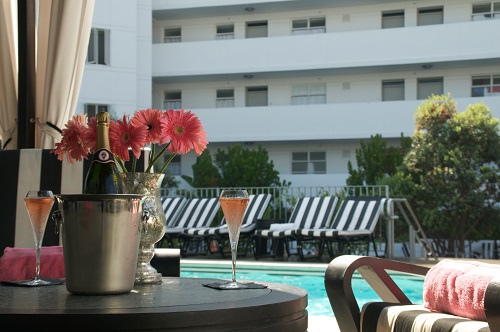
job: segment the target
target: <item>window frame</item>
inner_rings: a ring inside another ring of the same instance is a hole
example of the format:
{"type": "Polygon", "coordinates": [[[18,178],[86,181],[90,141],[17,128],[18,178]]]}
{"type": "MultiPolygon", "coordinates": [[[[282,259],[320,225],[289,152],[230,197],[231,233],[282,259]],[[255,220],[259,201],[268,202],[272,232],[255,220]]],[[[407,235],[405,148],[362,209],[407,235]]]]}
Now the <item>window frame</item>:
{"type": "Polygon", "coordinates": [[[304,84],[292,85],[291,104],[294,105],[303,105],[322,104],[326,104],[327,98],[326,83],[308,83],[304,84]],[[324,89],[324,93],[316,93],[312,92],[314,86],[320,86],[324,89]],[[300,87],[305,88],[304,91],[307,90],[306,94],[297,94],[293,91],[300,87]],[[317,99],[319,96],[324,98],[319,102],[314,102],[314,99],[317,99]],[[302,99],[303,100],[307,100],[306,103],[297,102],[302,99]]]}
{"type": "Polygon", "coordinates": [[[163,43],[178,43],[182,42],[182,29],[179,25],[179,27],[164,27],[163,38],[163,43]],[[170,31],[177,32],[178,30],[178,34],[171,34],[167,35],[167,31],[170,31]]]}
{"type": "Polygon", "coordinates": [[[493,19],[500,19],[500,1],[490,1],[488,2],[484,2],[476,3],[472,4],[471,15],[471,20],[474,21],[479,21],[493,19]],[[480,12],[475,13],[475,7],[482,6],[486,6],[487,4],[490,8],[486,11],[480,12]],[[494,10],[496,9],[497,6],[498,10],[494,10]]]}
{"type": "Polygon", "coordinates": [[[234,88],[222,88],[216,90],[216,108],[229,108],[234,107],[235,103],[234,90],[234,88]],[[231,91],[232,96],[228,95],[229,96],[222,96],[219,94],[223,94],[223,92],[228,92],[231,91]]]}
{"type": "Polygon", "coordinates": [[[291,174],[299,175],[302,174],[327,174],[327,170],[326,151],[293,151],[291,158],[291,174]],[[306,159],[295,159],[296,154],[306,154],[306,159]],[[323,154],[324,159],[313,158],[312,155],[323,154]],[[297,170],[295,166],[301,165],[303,169],[305,163],[305,170],[297,170]],[[318,168],[323,170],[316,171],[315,164],[319,164],[323,167],[318,168]]]}
{"type": "Polygon", "coordinates": [[[96,116],[98,112],[103,111],[107,111],[109,114],[111,110],[111,106],[108,104],[89,103],[85,103],[84,106],[84,112],[87,116],[89,119],[96,116]],[[94,108],[91,111],[90,108],[94,108]]]}
{"type": "Polygon", "coordinates": [[[182,91],[180,90],[167,90],[163,92],[164,99],[163,97],[163,103],[164,109],[168,110],[171,109],[181,109],[182,107],[182,91]],[[169,94],[177,94],[180,96],[177,98],[167,98],[168,93],[169,94]]]}
{"type": "Polygon", "coordinates": [[[216,29],[216,40],[224,40],[233,39],[235,38],[234,23],[226,23],[222,24],[217,24],[216,29]],[[230,27],[232,28],[230,32],[219,32],[219,29],[221,29],[225,27],[230,27]]]}
{"type": "Polygon", "coordinates": [[[390,79],[386,80],[382,80],[382,101],[396,101],[405,100],[405,80],[403,79],[390,79]],[[400,88],[401,90],[399,94],[397,95],[402,95],[402,98],[398,99],[388,98],[389,96],[394,94],[388,94],[386,89],[391,87],[394,88],[400,88]]]}
{"type": "Polygon", "coordinates": [[[417,26],[424,26],[442,24],[444,23],[444,7],[442,6],[431,6],[433,7],[428,7],[418,8],[417,13],[417,26]],[[437,17],[436,13],[440,13],[439,21],[435,21],[437,17]],[[430,21],[426,21],[430,18],[432,18],[432,20],[430,21]],[[436,15],[436,17],[432,17],[431,15],[436,15]]]}
{"type": "Polygon", "coordinates": [[[471,77],[471,97],[481,97],[496,96],[500,95],[500,74],[488,74],[484,75],[476,75],[471,77]],[[474,80],[482,80],[484,79],[488,79],[488,84],[474,84],[474,80]],[[482,93],[478,93],[480,88],[482,89],[482,93]],[[476,90],[477,92],[473,91],[476,90]]]}
{"type": "Polygon", "coordinates": [[[312,34],[319,33],[326,33],[326,17],[324,16],[317,16],[319,17],[300,18],[294,19],[292,20],[292,24],[291,31],[292,35],[312,34]],[[304,27],[300,27],[296,28],[294,26],[297,21],[305,21],[306,25],[304,27]],[[315,26],[312,24],[314,20],[322,20],[323,25],[315,26]]]}
{"type": "Polygon", "coordinates": [[[110,64],[110,30],[101,28],[91,28],[89,39],[89,45],[88,43],[86,62],[88,64],[104,65],[109,66],[110,64]],[[102,41],[99,34],[103,33],[103,39],[102,41]],[[104,49],[101,55],[101,49],[104,48],[104,49]]]}
{"type": "Polygon", "coordinates": [[[395,10],[383,11],[382,13],[382,17],[381,28],[383,29],[387,29],[403,27],[405,26],[405,13],[404,9],[400,9],[402,10],[395,10]],[[391,23],[393,24],[389,24],[389,22],[391,23]],[[389,20],[390,17],[390,22],[389,20]],[[394,23],[399,23],[397,24],[394,23]]]}
{"type": "Polygon", "coordinates": [[[417,79],[417,100],[424,100],[428,98],[431,94],[442,95],[444,92],[444,81],[443,77],[423,77],[417,79]],[[426,86],[421,86],[427,84],[437,83],[438,82],[442,83],[441,84],[441,91],[435,91],[430,94],[428,94],[425,96],[421,96],[421,90],[426,86]]]}

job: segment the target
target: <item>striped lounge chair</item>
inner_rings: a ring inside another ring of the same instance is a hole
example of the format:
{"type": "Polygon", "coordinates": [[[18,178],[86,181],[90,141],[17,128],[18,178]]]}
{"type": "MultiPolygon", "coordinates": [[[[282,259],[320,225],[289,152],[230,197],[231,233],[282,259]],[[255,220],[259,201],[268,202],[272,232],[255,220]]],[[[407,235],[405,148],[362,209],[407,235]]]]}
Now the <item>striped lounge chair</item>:
{"type": "MultiPolygon", "coordinates": [[[[478,312],[477,307],[471,308],[466,308],[469,302],[461,291],[455,293],[449,288],[448,296],[439,296],[437,292],[430,295],[440,299],[435,303],[442,305],[444,301],[452,307],[446,313],[434,307],[428,302],[422,301],[423,304],[413,304],[391,277],[395,275],[407,274],[420,276],[426,279],[431,275],[436,276],[429,267],[373,257],[345,255],[333,259],[328,266],[325,275],[325,289],[341,332],[418,332],[423,331],[458,332],[487,332],[500,331],[500,277],[496,274],[490,275],[491,279],[481,284],[483,288],[480,292],[473,279],[471,284],[461,286],[477,288],[471,291],[476,295],[483,294],[482,302],[484,307],[481,318],[470,317],[470,312],[478,312]],[[359,273],[381,299],[379,301],[368,302],[360,309],[352,288],[352,278],[359,273]],[[456,296],[458,301],[453,301],[456,296]]],[[[459,287],[458,283],[446,283],[444,278],[443,283],[449,287],[459,287]]],[[[435,279],[428,284],[431,290],[435,284],[435,279]]],[[[500,265],[492,264],[485,265],[497,265],[491,269],[500,269],[500,265]]],[[[457,261],[451,261],[450,265],[461,264],[457,261]]],[[[459,266],[454,272],[462,271],[463,267],[459,266]]],[[[443,275],[441,270],[438,279],[443,275]]],[[[457,278],[453,273],[448,275],[457,278]]],[[[480,274],[485,273],[481,270],[480,274]]]]}
{"type": "MultiPolygon", "coordinates": [[[[218,198],[192,198],[187,200],[182,209],[177,217],[167,228],[164,236],[169,240],[167,240],[171,247],[175,246],[174,240],[180,240],[179,235],[186,229],[198,227],[205,227],[211,224],[220,207],[218,198]]],[[[187,243],[178,243],[182,253],[187,251],[187,243]]]]}
{"type": "MultiPolygon", "coordinates": [[[[281,240],[285,241],[285,249],[290,255],[290,243],[297,240],[295,232],[301,229],[312,229],[328,227],[334,213],[335,208],[339,199],[333,195],[328,197],[300,197],[294,207],[288,223],[280,224],[271,224],[269,229],[259,230],[255,230],[254,238],[258,239],[277,240],[281,240]]],[[[302,240],[297,241],[297,252],[301,260],[305,258],[302,245],[302,240]]],[[[320,258],[324,244],[320,238],[320,243],[315,243],[318,253],[320,258]]],[[[274,249],[273,256],[277,254],[274,249]]],[[[257,259],[259,257],[255,254],[257,259]]]]}
{"type": "Polygon", "coordinates": [[[330,257],[337,255],[332,245],[336,243],[339,253],[350,252],[352,244],[356,242],[366,242],[367,256],[370,249],[370,239],[373,243],[375,253],[378,257],[373,235],[378,221],[382,215],[383,208],[385,203],[385,198],[377,196],[360,196],[358,197],[348,197],[343,200],[338,210],[332,223],[329,227],[312,229],[303,228],[295,230],[292,234],[299,241],[312,240],[310,239],[322,240],[326,242],[330,257]]]}
{"type": "MultiPolygon", "coordinates": [[[[256,195],[249,195],[249,203],[244,214],[240,231],[239,243],[244,244],[245,250],[243,255],[246,255],[250,242],[250,238],[255,229],[257,220],[262,218],[271,200],[272,196],[271,194],[260,194],[256,195]]],[[[215,240],[217,245],[217,251],[224,256],[224,247],[228,240],[229,240],[228,229],[223,217],[221,223],[219,226],[210,227],[190,228],[185,229],[180,236],[187,241],[193,238],[203,239],[207,245],[207,249],[210,248],[210,243],[215,240]]]]}
{"type": "MultiPolygon", "coordinates": [[[[187,201],[186,197],[162,197],[161,201],[164,213],[166,218],[167,228],[173,226],[177,218],[187,201]]],[[[167,235],[162,238],[158,243],[157,247],[162,247],[166,245],[168,247],[173,247],[174,245],[171,240],[171,238],[167,235]]]]}

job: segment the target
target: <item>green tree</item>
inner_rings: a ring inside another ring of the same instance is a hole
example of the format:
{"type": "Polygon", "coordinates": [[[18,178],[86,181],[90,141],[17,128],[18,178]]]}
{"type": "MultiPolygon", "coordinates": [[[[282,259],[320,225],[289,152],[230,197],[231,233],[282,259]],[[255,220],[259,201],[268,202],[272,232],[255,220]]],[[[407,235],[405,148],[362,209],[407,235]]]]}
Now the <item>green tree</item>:
{"type": "Polygon", "coordinates": [[[348,163],[348,168],[349,176],[346,182],[349,185],[373,185],[377,184],[384,179],[396,173],[398,167],[402,162],[405,154],[411,143],[411,138],[405,138],[402,134],[400,141],[401,146],[397,147],[388,147],[386,142],[380,134],[372,136],[368,142],[360,141],[360,148],[356,150],[357,169],[354,169],[350,160],[348,163]]]}
{"type": "Polygon", "coordinates": [[[433,95],[419,106],[415,114],[416,129],[413,136],[411,148],[404,160],[403,169],[413,179],[414,185],[408,194],[416,204],[421,221],[434,236],[448,239],[448,252],[454,251],[454,244],[457,240],[459,253],[464,253],[464,240],[495,233],[499,221],[498,212],[494,204],[500,199],[499,175],[500,153],[500,138],[498,129],[499,121],[492,117],[489,109],[482,103],[471,105],[462,113],[456,113],[456,104],[450,95],[433,95]]]}
{"type": "Polygon", "coordinates": [[[228,148],[227,152],[223,149],[217,149],[216,161],[222,175],[222,179],[218,186],[225,187],[255,187],[280,186],[279,172],[275,170],[273,161],[269,159],[268,153],[266,149],[259,145],[256,149],[250,149],[244,148],[238,144],[228,148]]]}
{"type": "Polygon", "coordinates": [[[201,155],[197,159],[196,163],[192,167],[194,176],[193,179],[189,179],[185,178],[192,186],[197,188],[212,187],[217,187],[221,180],[221,175],[218,169],[212,162],[212,158],[208,149],[205,149],[201,155]]]}

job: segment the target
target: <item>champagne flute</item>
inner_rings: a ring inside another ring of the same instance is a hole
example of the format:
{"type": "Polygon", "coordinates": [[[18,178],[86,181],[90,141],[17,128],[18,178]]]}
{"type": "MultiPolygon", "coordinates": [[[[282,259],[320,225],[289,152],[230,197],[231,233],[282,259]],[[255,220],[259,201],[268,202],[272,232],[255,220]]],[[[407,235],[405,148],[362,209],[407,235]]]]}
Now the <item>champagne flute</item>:
{"type": "Polygon", "coordinates": [[[231,249],[232,263],[232,281],[221,285],[220,288],[227,289],[237,289],[245,286],[236,282],[236,264],[237,250],[242,220],[249,201],[248,193],[244,190],[232,189],[222,190],[219,199],[219,201],[222,208],[228,229],[231,249]]]}
{"type": "Polygon", "coordinates": [[[36,275],[34,279],[23,283],[26,285],[34,286],[51,284],[51,282],[43,279],[40,276],[40,251],[43,239],[48,218],[54,202],[54,197],[52,192],[47,190],[41,190],[37,191],[28,191],[24,199],[25,204],[27,209],[31,224],[34,237],[36,253],[36,275]]]}

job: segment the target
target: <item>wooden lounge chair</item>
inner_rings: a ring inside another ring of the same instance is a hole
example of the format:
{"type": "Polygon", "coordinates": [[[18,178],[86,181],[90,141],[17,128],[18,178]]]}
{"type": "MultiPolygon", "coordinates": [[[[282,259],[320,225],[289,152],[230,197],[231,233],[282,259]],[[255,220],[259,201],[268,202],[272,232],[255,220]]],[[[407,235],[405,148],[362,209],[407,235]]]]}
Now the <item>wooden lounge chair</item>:
{"type": "MultiPolygon", "coordinates": [[[[246,255],[250,241],[249,238],[253,233],[255,229],[257,220],[262,218],[271,200],[272,196],[271,194],[260,194],[256,195],[249,195],[249,203],[244,214],[240,231],[240,235],[239,242],[243,244],[245,249],[243,255],[246,255]]],[[[220,225],[213,227],[191,228],[185,229],[179,236],[187,240],[194,238],[203,239],[207,245],[208,250],[212,241],[216,241],[217,247],[217,251],[224,256],[224,247],[229,238],[227,226],[223,217],[220,225]]]]}
{"type": "MultiPolygon", "coordinates": [[[[218,211],[220,206],[218,198],[190,198],[184,205],[178,216],[170,227],[167,227],[164,237],[167,237],[168,241],[171,245],[169,246],[174,246],[174,240],[178,239],[183,230],[191,228],[201,227],[205,227],[211,224],[211,223],[218,211]]],[[[187,251],[189,243],[179,243],[178,245],[181,250],[181,254],[187,251]]]]}
{"type": "Polygon", "coordinates": [[[375,254],[378,256],[373,235],[378,221],[382,215],[382,211],[385,203],[385,198],[377,196],[360,196],[356,197],[348,197],[343,200],[339,209],[336,214],[331,226],[322,228],[310,229],[304,228],[295,230],[292,234],[296,237],[297,241],[316,240],[322,240],[326,242],[330,257],[337,255],[332,244],[337,244],[339,254],[345,252],[350,253],[351,245],[356,242],[362,242],[366,243],[366,251],[368,256],[370,248],[370,239],[373,243],[375,254]]]}
{"type": "MultiPolygon", "coordinates": [[[[254,239],[281,240],[285,240],[285,248],[290,255],[289,246],[291,241],[296,241],[297,237],[295,235],[297,230],[304,229],[314,229],[327,227],[332,219],[338,200],[337,196],[331,196],[327,197],[301,197],[297,202],[293,210],[288,223],[280,224],[271,224],[270,229],[260,230],[255,230],[254,239]]],[[[302,261],[305,257],[302,246],[302,242],[297,242],[297,253],[302,261]]],[[[318,252],[316,256],[320,257],[322,252],[323,242],[315,244],[318,252]]],[[[277,254],[275,251],[273,255],[277,254]]],[[[259,257],[255,254],[257,259],[259,257]]]]}
{"type": "Polygon", "coordinates": [[[373,257],[345,255],[336,258],[331,261],[325,273],[325,285],[326,291],[341,332],[373,331],[379,332],[392,331],[397,332],[416,331],[465,331],[488,332],[500,331],[500,281],[500,277],[495,277],[488,285],[486,289],[484,303],[487,322],[477,321],[449,314],[434,312],[427,309],[420,305],[413,304],[392,278],[388,271],[424,276],[429,272],[428,267],[373,257]],[[381,299],[380,302],[366,303],[361,310],[352,290],[352,279],[355,272],[359,273],[368,283],[381,299]],[[426,329],[420,329],[419,326],[424,320],[427,325],[426,329]],[[452,328],[458,328],[460,323],[460,329],[456,330],[452,328]]]}

